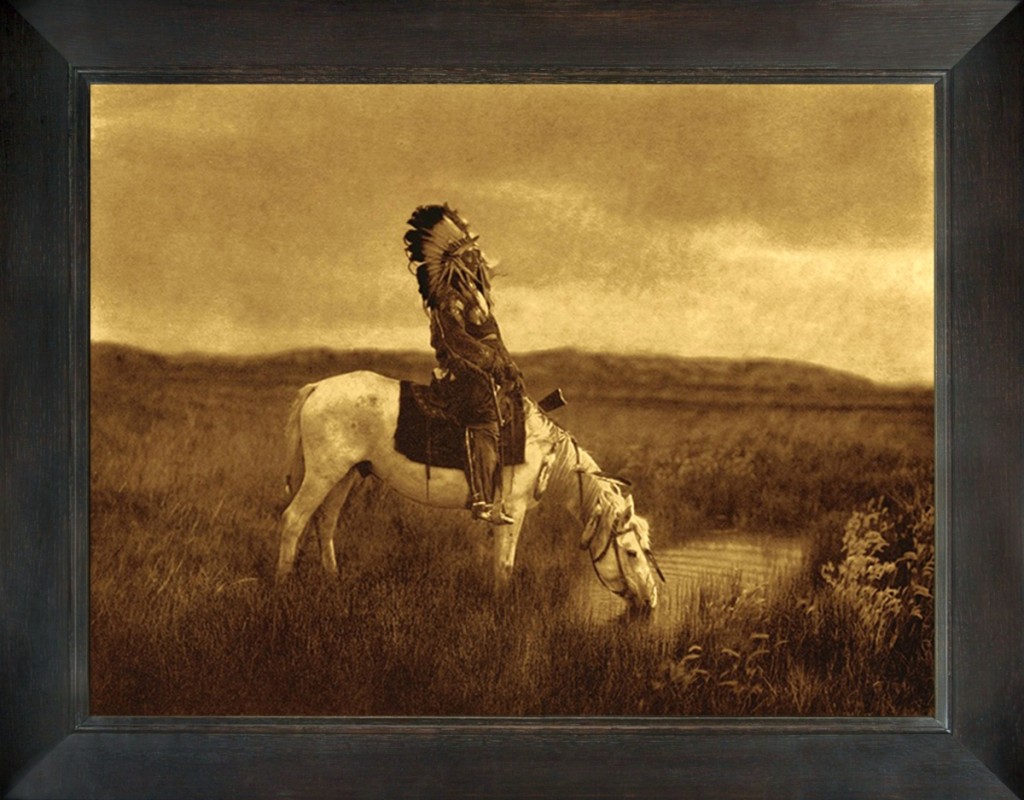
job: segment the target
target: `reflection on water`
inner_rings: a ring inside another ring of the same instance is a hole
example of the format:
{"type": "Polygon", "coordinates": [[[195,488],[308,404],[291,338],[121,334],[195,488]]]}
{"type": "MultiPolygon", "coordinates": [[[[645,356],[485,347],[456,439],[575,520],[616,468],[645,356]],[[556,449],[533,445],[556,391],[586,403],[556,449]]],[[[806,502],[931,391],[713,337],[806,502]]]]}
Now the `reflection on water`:
{"type": "MultiPolygon", "coordinates": [[[[696,539],[677,547],[656,549],[657,558],[666,579],[659,587],[659,604],[652,620],[659,626],[669,626],[681,618],[694,602],[700,588],[720,587],[721,591],[739,592],[778,581],[793,575],[802,565],[804,554],[803,544],[798,540],[732,531],[722,531],[696,539]]],[[[603,588],[595,578],[582,584],[580,602],[582,614],[596,622],[609,621],[619,616],[625,608],[624,602],[603,588]]]]}

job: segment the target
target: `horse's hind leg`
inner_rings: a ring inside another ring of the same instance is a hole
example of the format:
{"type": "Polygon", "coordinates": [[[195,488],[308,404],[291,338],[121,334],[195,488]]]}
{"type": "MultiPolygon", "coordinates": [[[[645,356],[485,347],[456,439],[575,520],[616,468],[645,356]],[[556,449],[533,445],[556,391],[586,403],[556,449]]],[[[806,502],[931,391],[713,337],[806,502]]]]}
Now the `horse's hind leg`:
{"type": "Polygon", "coordinates": [[[312,516],[317,510],[332,487],[334,482],[330,480],[317,479],[307,471],[302,484],[282,516],[279,557],[277,568],[277,580],[283,579],[293,567],[297,545],[312,516]]]}
{"type": "Polygon", "coordinates": [[[322,564],[325,570],[332,575],[337,575],[338,571],[334,543],[334,537],[337,528],[340,511],[349,493],[359,478],[357,470],[353,469],[348,472],[330,491],[317,512],[316,524],[319,538],[322,564]]]}

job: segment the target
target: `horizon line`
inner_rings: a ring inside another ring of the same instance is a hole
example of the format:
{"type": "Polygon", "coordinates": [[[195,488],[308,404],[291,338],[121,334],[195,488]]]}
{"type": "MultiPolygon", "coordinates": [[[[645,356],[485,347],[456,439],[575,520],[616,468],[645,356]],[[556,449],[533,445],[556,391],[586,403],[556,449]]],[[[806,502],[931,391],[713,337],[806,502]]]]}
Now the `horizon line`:
{"type": "MultiPolygon", "coordinates": [[[[891,381],[879,380],[851,370],[806,360],[766,355],[741,356],[689,355],[644,350],[626,351],[593,350],[573,345],[564,345],[556,347],[520,351],[512,354],[514,358],[559,353],[577,353],[594,356],[633,357],[644,359],[664,359],[682,362],[716,362],[753,363],[762,362],[808,366],[864,381],[880,387],[911,389],[935,389],[934,376],[930,381],[920,380],[891,381]]],[[[248,351],[159,350],[111,339],[89,339],[90,347],[97,345],[117,347],[164,357],[223,359],[250,359],[271,358],[310,352],[337,354],[366,353],[385,353],[419,355],[434,358],[430,348],[364,347],[332,347],[321,345],[286,348],[278,350],[248,351]]]]}

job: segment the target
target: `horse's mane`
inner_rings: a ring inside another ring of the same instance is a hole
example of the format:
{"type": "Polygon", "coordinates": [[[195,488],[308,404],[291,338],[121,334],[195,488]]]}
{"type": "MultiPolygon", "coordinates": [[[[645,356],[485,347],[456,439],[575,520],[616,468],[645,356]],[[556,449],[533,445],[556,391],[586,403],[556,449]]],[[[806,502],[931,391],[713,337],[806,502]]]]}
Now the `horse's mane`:
{"type": "Polygon", "coordinates": [[[571,445],[579,462],[587,467],[587,474],[597,478],[609,478],[601,473],[600,467],[592,455],[583,447],[579,443],[575,436],[566,428],[558,423],[542,410],[532,398],[524,396],[524,409],[526,419],[536,419],[542,429],[536,433],[531,432],[528,425],[527,438],[551,441],[553,445],[563,446],[571,445]]]}
{"type": "MultiPolygon", "coordinates": [[[[563,464],[563,468],[568,468],[575,472],[579,471],[585,479],[593,482],[593,496],[607,497],[611,495],[621,499],[626,494],[622,488],[623,480],[604,473],[592,455],[581,446],[571,432],[554,420],[529,397],[524,397],[524,409],[527,420],[534,419],[541,426],[538,432],[531,432],[528,425],[527,437],[537,440],[548,440],[559,450],[563,459],[573,459],[577,463],[573,465],[563,464]]],[[[649,526],[645,523],[639,531],[645,547],[649,547],[649,526]]]]}
{"type": "Polygon", "coordinates": [[[557,441],[565,439],[575,441],[575,437],[565,428],[550,417],[545,411],[541,410],[539,406],[531,397],[523,395],[524,415],[528,420],[532,418],[538,421],[543,431],[539,434],[532,434],[528,431],[527,435],[536,438],[557,441]]]}

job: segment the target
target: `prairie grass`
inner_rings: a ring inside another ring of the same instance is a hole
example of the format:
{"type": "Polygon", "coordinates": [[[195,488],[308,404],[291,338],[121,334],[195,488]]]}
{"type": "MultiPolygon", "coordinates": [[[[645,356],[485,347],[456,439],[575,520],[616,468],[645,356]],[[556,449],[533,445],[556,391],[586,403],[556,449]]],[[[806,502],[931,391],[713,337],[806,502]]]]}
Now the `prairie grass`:
{"type": "Polygon", "coordinates": [[[578,605],[593,575],[575,543],[578,532],[560,511],[542,508],[526,524],[512,587],[498,598],[490,585],[489,534],[462,513],[433,511],[405,502],[370,478],[350,496],[337,537],[341,577],[329,580],[320,571],[314,537],[305,538],[294,578],[275,588],[271,579],[284,500],[282,423],[295,388],[310,380],[363,365],[399,377],[425,376],[430,360],[419,356],[314,353],[259,360],[168,359],[111,347],[96,347],[92,358],[90,698],[92,714],[127,715],[922,715],[932,709],[933,440],[930,395],[918,390],[895,391],[780,364],[739,371],[723,362],[704,367],[652,362],[632,372],[575,356],[570,369],[554,354],[522,364],[528,376],[559,375],[572,402],[558,417],[608,470],[628,475],[634,484],[638,510],[651,520],[656,550],[719,528],[799,538],[806,553],[801,571],[751,588],[727,577],[666,587],[681,597],[679,618],[658,626],[637,620],[591,621],[578,605]]]}

